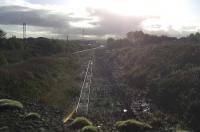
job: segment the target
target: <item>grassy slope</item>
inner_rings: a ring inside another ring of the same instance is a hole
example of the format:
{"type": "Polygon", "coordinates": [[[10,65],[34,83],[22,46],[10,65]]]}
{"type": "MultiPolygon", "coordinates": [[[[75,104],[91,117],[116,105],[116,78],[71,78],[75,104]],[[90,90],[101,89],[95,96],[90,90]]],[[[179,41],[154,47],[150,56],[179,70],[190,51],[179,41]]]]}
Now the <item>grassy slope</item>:
{"type": "Polygon", "coordinates": [[[80,73],[81,67],[79,62],[77,56],[71,55],[73,52],[90,48],[91,46],[80,44],[80,42],[70,41],[67,42],[62,40],[52,40],[44,38],[37,38],[35,39],[31,38],[27,39],[26,43],[19,39],[15,38],[5,39],[2,41],[0,41],[0,97],[3,98],[7,97],[22,100],[24,99],[32,101],[37,101],[45,103],[52,105],[65,107],[71,105],[79,93],[80,77],[80,73]]]}
{"type": "Polygon", "coordinates": [[[129,86],[128,91],[132,90],[131,94],[142,95],[147,97],[151,99],[153,103],[160,107],[163,111],[168,112],[174,114],[183,119],[192,127],[197,130],[199,130],[198,124],[199,120],[200,102],[200,83],[199,79],[200,73],[200,45],[190,44],[178,44],[176,45],[145,45],[137,47],[127,48],[115,50],[115,51],[111,57],[111,60],[115,60],[113,61],[122,67],[122,73],[121,77],[124,82],[129,86]]]}
{"type": "Polygon", "coordinates": [[[78,64],[76,64],[76,60],[73,58],[43,57],[41,58],[33,59],[20,63],[12,65],[6,66],[0,68],[0,77],[1,91],[2,95],[7,95],[13,98],[27,99],[32,100],[40,101],[48,104],[60,106],[65,106],[71,104],[74,97],[78,95],[79,84],[80,80],[78,68],[78,64]]]}

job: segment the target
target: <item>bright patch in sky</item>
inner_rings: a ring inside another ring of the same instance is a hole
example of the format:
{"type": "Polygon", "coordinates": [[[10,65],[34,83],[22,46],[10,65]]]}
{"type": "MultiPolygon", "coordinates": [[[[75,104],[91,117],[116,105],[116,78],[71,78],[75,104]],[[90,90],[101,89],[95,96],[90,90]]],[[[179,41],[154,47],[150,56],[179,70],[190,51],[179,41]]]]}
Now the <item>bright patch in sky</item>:
{"type": "Polygon", "coordinates": [[[145,25],[142,27],[146,27],[147,22],[149,27],[152,23],[152,26],[156,24],[162,25],[164,27],[171,25],[175,28],[179,28],[183,23],[188,22],[192,24],[191,21],[187,21],[192,19],[193,15],[190,14],[189,5],[189,0],[117,0],[119,1],[113,0],[75,0],[72,4],[73,6],[77,8],[76,13],[82,15],[83,15],[83,10],[89,8],[89,7],[95,9],[101,9],[109,11],[113,13],[114,13],[126,16],[147,16],[158,17],[157,19],[151,20],[153,19],[148,20],[143,23],[145,25]]]}
{"type": "MultiPolygon", "coordinates": [[[[39,20],[32,20],[32,26],[39,26],[43,22],[36,22],[48,19],[48,21],[54,21],[48,25],[52,25],[52,27],[47,28],[52,30],[50,32],[56,31],[56,35],[57,34],[64,34],[67,29],[67,32],[74,32],[71,34],[76,34],[76,36],[81,36],[72,30],[75,30],[84,28],[88,29],[88,35],[94,36],[103,36],[120,34],[124,34],[129,31],[139,29],[144,31],[153,32],[164,33],[170,35],[172,31],[174,36],[183,36],[200,30],[200,19],[199,15],[200,9],[200,1],[196,0],[0,0],[0,11],[2,6],[9,6],[16,5],[20,7],[26,7],[31,11],[38,11],[42,12],[36,18],[39,20]],[[60,22],[62,25],[59,27],[55,22],[55,28],[53,26],[53,22],[59,19],[61,19],[60,22]],[[122,21],[121,25],[118,21],[122,21]],[[130,23],[133,21],[133,24],[130,23]],[[57,28],[56,30],[52,29],[57,28]]],[[[4,20],[0,20],[0,26],[5,24],[4,20]]],[[[9,23],[13,23],[12,18],[7,18],[9,23]]],[[[26,16],[21,13],[19,17],[26,16]]],[[[17,30],[14,27],[13,30],[17,30]]],[[[6,13],[4,17],[7,15],[6,13]]],[[[42,27],[44,24],[40,26],[42,27]]],[[[9,29],[10,31],[13,29],[9,29]]],[[[30,13],[34,14],[33,12],[30,13]]]]}

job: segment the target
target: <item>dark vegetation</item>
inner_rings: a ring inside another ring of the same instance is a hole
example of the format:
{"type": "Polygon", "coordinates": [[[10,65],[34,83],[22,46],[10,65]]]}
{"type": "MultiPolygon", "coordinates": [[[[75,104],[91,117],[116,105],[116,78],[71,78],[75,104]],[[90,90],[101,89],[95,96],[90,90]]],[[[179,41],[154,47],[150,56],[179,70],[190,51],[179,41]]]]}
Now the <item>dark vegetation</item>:
{"type": "Polygon", "coordinates": [[[93,123],[88,119],[84,117],[78,117],[74,119],[72,123],[71,121],[71,125],[70,123],[68,127],[71,129],[81,129],[85,127],[86,126],[91,126],[93,123]]]}
{"type": "Polygon", "coordinates": [[[0,99],[0,110],[7,109],[22,109],[24,107],[22,103],[18,101],[7,99],[0,99]]]}
{"type": "Polygon", "coordinates": [[[0,74],[1,92],[2,96],[7,97],[16,98],[22,100],[33,101],[50,104],[50,105],[61,106],[69,105],[68,102],[71,102],[73,98],[77,96],[79,92],[78,88],[79,86],[78,82],[80,81],[79,75],[77,71],[78,67],[75,62],[72,58],[50,57],[46,57],[42,58],[35,58],[24,62],[11,65],[3,66],[0,69],[0,74]]]}
{"type": "Polygon", "coordinates": [[[119,77],[127,86],[124,90],[124,94],[128,97],[134,96],[136,98],[145,98],[151,103],[154,108],[156,107],[158,111],[159,110],[174,122],[178,122],[185,128],[189,127],[195,131],[200,131],[199,122],[200,122],[200,118],[199,114],[200,110],[200,61],[199,57],[200,55],[200,37],[199,33],[189,35],[188,37],[178,39],[169,37],[161,36],[154,36],[142,33],[143,32],[132,32],[127,34],[127,38],[125,39],[108,41],[108,48],[112,51],[112,55],[110,55],[110,62],[118,65],[121,69],[121,73],[119,77]]]}
{"type": "Polygon", "coordinates": [[[86,127],[82,128],[81,132],[99,132],[98,128],[94,126],[84,126],[86,127]]]}
{"type": "Polygon", "coordinates": [[[81,68],[84,63],[81,58],[86,59],[86,55],[74,55],[71,53],[93,47],[86,44],[89,42],[57,40],[44,38],[28,38],[24,40],[15,37],[9,38],[5,37],[6,33],[0,30],[0,131],[7,132],[17,132],[15,131],[23,132],[45,132],[49,131],[54,132],[64,132],[63,121],[64,115],[68,113],[73,109],[80,91],[81,75],[82,70],[81,68]]]}
{"type": "MultiPolygon", "coordinates": [[[[117,73],[117,79],[123,82],[123,88],[115,86],[116,81],[112,80],[113,85],[112,92],[117,95],[111,95],[120,98],[116,99],[123,107],[128,108],[128,113],[131,109],[131,101],[137,99],[146,100],[150,105],[151,118],[147,120],[142,117],[146,123],[137,121],[141,118],[126,120],[136,113],[133,112],[127,116],[122,117],[124,121],[120,121],[116,124],[118,129],[122,131],[142,131],[153,128],[169,128],[175,124],[178,129],[189,129],[199,132],[200,128],[199,124],[200,120],[200,79],[200,33],[188,35],[190,36],[178,39],[173,37],[149,35],[140,31],[128,33],[125,39],[116,40],[109,38],[107,42],[108,43],[106,51],[110,53],[102,55],[102,62],[107,60],[109,67],[102,67],[103,71],[109,70],[104,76],[111,76],[116,75],[116,73],[109,74],[110,68],[115,65],[120,69],[120,73],[117,73]]],[[[30,130],[27,126],[34,127],[30,131],[35,131],[37,126],[38,131],[43,131],[45,127],[49,127],[45,130],[63,131],[62,122],[63,115],[63,110],[58,110],[54,107],[72,109],[75,100],[79,93],[81,78],[79,74],[81,70],[80,62],[78,56],[72,55],[73,52],[86,49],[92,47],[84,44],[79,41],[73,41],[55,40],[44,38],[29,38],[25,40],[19,39],[14,37],[10,38],[5,38],[5,33],[0,29],[0,98],[6,98],[19,100],[21,102],[10,102],[7,100],[0,101],[0,108],[10,106],[19,107],[23,103],[23,110],[5,111],[0,111],[0,130],[4,129],[14,131],[17,129],[22,130],[30,130]],[[37,118],[41,122],[29,122],[28,119],[37,118]],[[45,117],[44,122],[40,117],[45,117]],[[21,114],[25,114],[25,117],[21,117],[21,114]],[[41,125],[39,129],[38,124],[41,125]],[[55,124],[60,127],[54,126],[55,124]]],[[[77,118],[70,124],[72,129],[78,129],[84,132],[98,131],[87,118],[77,118]]],[[[169,129],[163,129],[166,131],[169,129]]]]}
{"type": "Polygon", "coordinates": [[[74,99],[79,94],[80,74],[80,64],[76,55],[72,55],[73,52],[89,48],[89,46],[85,44],[81,44],[77,41],[73,41],[55,40],[44,38],[28,38],[24,40],[15,37],[9,38],[5,38],[5,33],[0,29],[0,98],[10,98],[17,99],[21,101],[25,100],[48,104],[60,107],[68,107],[73,104],[74,99]]]}
{"type": "Polygon", "coordinates": [[[36,103],[32,102],[26,103],[22,103],[16,100],[5,99],[1,99],[0,102],[0,131],[3,132],[23,132],[21,131],[28,132],[46,132],[50,131],[55,132],[63,132],[64,130],[62,122],[62,115],[63,111],[61,109],[57,109],[54,107],[50,107],[46,105],[42,104],[40,105],[36,103]]]}
{"type": "Polygon", "coordinates": [[[130,120],[122,121],[118,121],[116,124],[117,129],[118,129],[123,132],[130,132],[134,131],[135,132],[139,132],[149,130],[153,128],[150,126],[150,125],[143,122],[138,121],[133,119],[128,119],[130,120]]]}

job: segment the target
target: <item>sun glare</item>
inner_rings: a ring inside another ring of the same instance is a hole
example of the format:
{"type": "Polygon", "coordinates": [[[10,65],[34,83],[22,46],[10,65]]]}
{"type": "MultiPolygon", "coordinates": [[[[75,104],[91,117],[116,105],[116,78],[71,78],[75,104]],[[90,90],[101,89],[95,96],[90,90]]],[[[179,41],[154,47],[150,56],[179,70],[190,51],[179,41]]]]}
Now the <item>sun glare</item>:
{"type": "MultiPolygon", "coordinates": [[[[181,25],[182,21],[191,17],[189,12],[188,5],[189,0],[116,0],[84,0],[74,0],[74,1],[71,5],[76,13],[75,12],[73,16],[86,17],[90,14],[88,14],[88,9],[91,9],[104,11],[109,12],[115,14],[126,16],[138,16],[147,17],[151,17],[153,18],[146,21],[146,19],[142,24],[144,28],[145,26],[145,29],[154,30],[160,30],[158,29],[166,30],[168,29],[168,25],[173,25],[173,28],[177,28],[178,29],[181,25]],[[163,25],[160,28],[159,25],[163,25]],[[151,25],[153,24],[154,26],[151,25]]],[[[72,22],[69,24],[75,27],[79,27],[83,25],[86,27],[92,28],[97,27],[88,23],[92,21],[81,21],[79,22],[72,22]]],[[[99,20],[94,21],[98,23],[99,20]]]]}
{"type": "Polygon", "coordinates": [[[117,0],[119,1],[113,0],[91,0],[87,0],[88,5],[93,7],[94,8],[99,8],[104,9],[117,13],[125,15],[140,15],[138,16],[145,15],[151,16],[162,15],[169,15],[180,14],[187,3],[188,0],[117,0]]]}

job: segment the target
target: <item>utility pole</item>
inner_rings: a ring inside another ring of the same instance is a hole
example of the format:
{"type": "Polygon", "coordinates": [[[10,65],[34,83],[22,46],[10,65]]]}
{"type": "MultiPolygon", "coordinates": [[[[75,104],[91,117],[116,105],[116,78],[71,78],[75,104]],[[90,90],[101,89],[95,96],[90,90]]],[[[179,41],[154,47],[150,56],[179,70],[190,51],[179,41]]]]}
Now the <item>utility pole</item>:
{"type": "Polygon", "coordinates": [[[67,35],[66,37],[67,43],[69,40],[69,35],[67,35]]]}
{"type": "Polygon", "coordinates": [[[24,21],[23,26],[23,40],[27,39],[26,38],[26,23],[24,21]]]}
{"type": "Polygon", "coordinates": [[[83,27],[82,32],[82,40],[84,40],[85,31],[83,27]]]}

